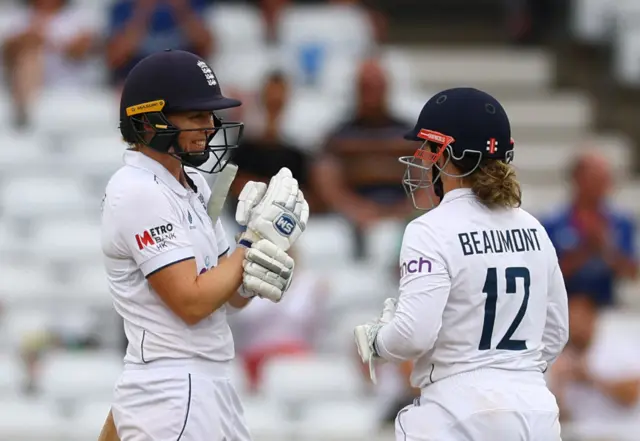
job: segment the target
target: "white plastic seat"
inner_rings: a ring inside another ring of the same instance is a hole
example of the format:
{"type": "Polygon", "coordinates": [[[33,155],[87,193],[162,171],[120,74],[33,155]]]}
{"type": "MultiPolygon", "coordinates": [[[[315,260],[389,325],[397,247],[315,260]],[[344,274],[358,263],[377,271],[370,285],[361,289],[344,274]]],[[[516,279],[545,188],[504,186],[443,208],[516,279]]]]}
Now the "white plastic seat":
{"type": "MultiPolygon", "coordinates": [[[[3,153],[0,157],[0,169],[3,179],[20,174],[25,170],[35,169],[40,170],[48,165],[48,142],[46,138],[41,137],[36,133],[17,133],[11,130],[0,129],[0,145],[3,149],[3,153]]],[[[0,102],[2,98],[0,95],[0,102]]]]}
{"type": "Polygon", "coordinates": [[[305,233],[301,235],[295,246],[297,257],[302,265],[309,268],[316,268],[339,267],[351,261],[354,254],[355,245],[353,241],[353,232],[351,226],[343,219],[339,217],[329,216],[313,217],[309,220],[305,233]]]}
{"type": "Polygon", "coordinates": [[[336,356],[318,355],[316,356],[284,356],[271,359],[265,363],[261,390],[266,398],[287,405],[295,406],[310,400],[331,398],[337,400],[346,399],[357,396],[361,392],[363,383],[354,359],[336,356]]]}
{"type": "Polygon", "coordinates": [[[64,432],[65,435],[69,441],[98,440],[103,425],[111,408],[111,401],[90,401],[88,402],[82,402],[75,406],[72,418],[64,432]]]}
{"type": "Polygon", "coordinates": [[[401,245],[406,223],[402,221],[389,220],[387,221],[381,221],[368,228],[365,232],[365,254],[369,262],[382,270],[398,266],[399,256],[401,245]]]}
{"type": "Polygon", "coordinates": [[[285,123],[282,128],[282,136],[290,141],[300,149],[311,152],[321,148],[326,139],[341,122],[348,111],[350,103],[346,97],[337,97],[331,98],[325,95],[322,90],[297,89],[291,95],[282,119],[285,123]]]}
{"type": "Polygon", "coordinates": [[[375,400],[350,400],[341,402],[330,401],[324,402],[310,402],[305,404],[302,418],[296,422],[296,439],[303,439],[307,441],[322,441],[326,440],[339,441],[356,441],[374,439],[380,425],[376,413],[375,400]]]}
{"type": "Polygon", "coordinates": [[[18,351],[26,342],[38,341],[46,336],[51,322],[50,319],[51,313],[45,310],[37,309],[33,306],[25,307],[26,306],[16,307],[9,305],[8,309],[4,311],[0,325],[0,330],[2,333],[0,340],[4,341],[8,351],[18,351]]]}
{"type": "Polygon", "coordinates": [[[19,399],[14,398],[10,400],[0,400],[0,438],[4,440],[35,441],[40,441],[44,440],[57,441],[62,439],[59,435],[68,423],[56,413],[55,408],[40,400],[23,398],[19,399]]]}
{"type": "Polygon", "coordinates": [[[21,264],[13,262],[0,264],[0,272],[2,279],[0,286],[0,304],[11,306],[16,306],[21,305],[26,306],[37,303],[42,300],[50,297],[55,288],[52,284],[51,276],[46,267],[42,267],[32,264],[21,264]]]}
{"type": "Polygon", "coordinates": [[[2,351],[6,353],[0,356],[0,397],[18,397],[26,379],[26,369],[18,355],[18,351],[2,351]]]}
{"type": "Polygon", "coordinates": [[[211,58],[211,65],[227,92],[228,96],[233,97],[237,91],[248,94],[258,94],[268,73],[277,70],[282,70],[279,61],[280,55],[278,49],[266,48],[249,48],[237,51],[218,52],[211,58]]]}
{"type": "Polygon", "coordinates": [[[120,98],[109,90],[83,88],[77,89],[63,88],[45,92],[39,99],[38,104],[33,110],[33,120],[35,128],[45,134],[65,136],[75,134],[79,132],[96,133],[110,133],[117,129],[119,116],[118,111],[120,98]]]}
{"type": "Polygon", "coordinates": [[[43,216],[49,217],[63,214],[70,216],[78,215],[84,212],[86,208],[86,198],[82,188],[82,183],[73,179],[40,176],[42,177],[31,177],[15,178],[8,182],[2,187],[0,199],[5,213],[9,216],[20,218],[29,218],[43,216]]]}
{"type": "Polygon", "coordinates": [[[96,262],[77,265],[69,273],[70,280],[62,286],[60,293],[60,297],[68,300],[73,303],[82,305],[100,307],[109,307],[113,304],[109,291],[106,272],[102,262],[97,260],[96,262]]]}
{"type": "Polygon", "coordinates": [[[247,397],[242,399],[242,405],[246,422],[254,440],[257,441],[266,441],[291,439],[292,429],[292,425],[287,415],[286,409],[274,402],[257,397],[247,397]]]}
{"type": "Polygon", "coordinates": [[[206,21],[214,34],[217,51],[223,53],[244,51],[262,47],[266,38],[266,29],[264,21],[258,8],[251,5],[243,4],[232,4],[218,3],[208,11],[206,15],[206,21]]]}
{"type": "Polygon", "coordinates": [[[331,276],[328,280],[330,296],[327,307],[332,311],[341,310],[351,310],[369,306],[382,307],[382,302],[385,298],[397,295],[397,284],[393,277],[398,273],[397,265],[388,268],[372,266],[368,263],[352,263],[331,270],[331,276]]]}
{"type": "Polygon", "coordinates": [[[115,384],[121,373],[123,364],[121,356],[117,353],[105,352],[61,352],[48,353],[41,362],[40,374],[38,380],[39,387],[45,398],[53,402],[60,400],[108,401],[112,399],[115,384]]]}
{"type": "Polygon", "coordinates": [[[90,259],[96,261],[102,258],[100,226],[78,221],[70,220],[66,222],[58,221],[47,222],[39,224],[31,240],[30,246],[33,258],[53,262],[82,262],[90,259]]]}
{"type": "Polygon", "coordinates": [[[579,39],[586,42],[599,43],[604,42],[612,24],[611,20],[615,12],[614,5],[620,0],[574,0],[571,11],[571,28],[575,36],[579,39]]]}
{"type": "Polygon", "coordinates": [[[319,43],[327,45],[327,50],[345,52],[355,55],[362,55],[374,45],[373,31],[368,15],[364,10],[356,6],[344,5],[302,5],[288,7],[283,13],[280,20],[279,29],[280,40],[284,47],[294,50],[307,43],[319,43]]]}
{"type": "Polygon", "coordinates": [[[113,134],[102,135],[78,136],[72,137],[65,146],[63,154],[58,159],[73,166],[77,173],[84,175],[85,174],[110,176],[122,166],[124,165],[123,158],[127,145],[115,129],[113,134]]]}

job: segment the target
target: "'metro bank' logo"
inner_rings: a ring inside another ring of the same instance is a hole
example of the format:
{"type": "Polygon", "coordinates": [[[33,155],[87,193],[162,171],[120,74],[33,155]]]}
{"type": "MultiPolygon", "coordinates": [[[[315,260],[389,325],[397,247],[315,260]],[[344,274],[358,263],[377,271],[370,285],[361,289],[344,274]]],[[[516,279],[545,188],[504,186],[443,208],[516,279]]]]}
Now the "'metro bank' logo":
{"type": "Polygon", "coordinates": [[[163,243],[167,240],[175,238],[175,234],[172,232],[174,228],[172,224],[168,224],[156,227],[146,230],[141,234],[136,234],[135,239],[139,249],[142,250],[149,246],[157,245],[159,247],[167,246],[163,243]]]}

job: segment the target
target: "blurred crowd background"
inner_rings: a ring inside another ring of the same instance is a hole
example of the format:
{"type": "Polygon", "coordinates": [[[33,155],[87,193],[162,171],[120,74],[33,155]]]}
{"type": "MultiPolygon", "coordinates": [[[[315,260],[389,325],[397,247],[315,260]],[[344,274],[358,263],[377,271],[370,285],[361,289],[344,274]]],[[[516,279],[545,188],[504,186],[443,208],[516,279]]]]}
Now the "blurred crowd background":
{"type": "Polygon", "coordinates": [[[570,295],[571,342],[547,376],[560,404],[566,441],[637,441],[640,427],[640,286],[637,281],[637,224],[640,213],[640,187],[636,178],[640,144],[640,3],[636,0],[247,0],[5,0],[0,3],[1,78],[0,115],[0,441],[68,441],[97,439],[121,368],[124,340],[121,323],[113,311],[102,266],[99,233],[100,203],[107,180],[120,165],[124,146],[118,130],[119,89],[130,68],[145,55],[168,48],[192,50],[209,60],[227,96],[240,98],[245,105],[222,116],[246,123],[245,137],[232,159],[241,167],[223,219],[231,241],[236,231],[233,202],[246,180],[266,180],[282,166],[292,168],[310,202],[313,214],[307,231],[295,248],[296,278],[287,296],[279,305],[257,300],[232,320],[238,354],[233,374],[256,440],[392,440],[394,414],[417,394],[407,383],[411,366],[380,365],[378,387],[373,387],[351,340],[353,326],[377,316],[386,297],[397,295],[398,253],[404,225],[415,216],[400,184],[403,170],[396,158],[414,151],[399,135],[412,124],[425,101],[442,88],[465,85],[481,88],[500,98],[510,116],[516,145],[515,165],[523,187],[524,207],[540,218],[556,245],[570,295]]]}

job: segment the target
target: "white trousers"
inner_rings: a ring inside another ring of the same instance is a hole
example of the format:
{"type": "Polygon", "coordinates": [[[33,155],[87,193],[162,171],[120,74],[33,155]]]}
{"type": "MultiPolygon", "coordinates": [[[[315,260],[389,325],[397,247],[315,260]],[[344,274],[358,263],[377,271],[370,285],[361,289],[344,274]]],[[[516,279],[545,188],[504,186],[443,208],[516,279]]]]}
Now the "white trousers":
{"type": "Polygon", "coordinates": [[[420,397],[399,412],[395,422],[396,441],[561,441],[558,417],[559,412],[556,399],[548,389],[542,373],[504,371],[493,369],[485,369],[456,375],[439,381],[424,388],[420,397]]]}
{"type": "Polygon", "coordinates": [[[127,365],[116,386],[112,411],[116,428],[121,441],[250,441],[251,438],[244,419],[242,407],[236,392],[229,379],[228,364],[199,361],[181,361],[160,361],[138,366],[127,365]]]}

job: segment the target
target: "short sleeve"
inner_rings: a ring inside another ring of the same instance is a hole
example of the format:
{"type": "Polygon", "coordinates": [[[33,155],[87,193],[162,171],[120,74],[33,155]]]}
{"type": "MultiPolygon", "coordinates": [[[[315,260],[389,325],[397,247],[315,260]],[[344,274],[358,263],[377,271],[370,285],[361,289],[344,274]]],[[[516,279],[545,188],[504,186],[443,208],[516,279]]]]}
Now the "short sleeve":
{"type": "Polygon", "coordinates": [[[112,219],[120,240],[133,258],[146,277],[163,268],[184,260],[194,258],[195,254],[183,221],[183,215],[180,210],[171,200],[169,195],[165,194],[159,186],[149,187],[124,195],[117,208],[112,219]]]}

